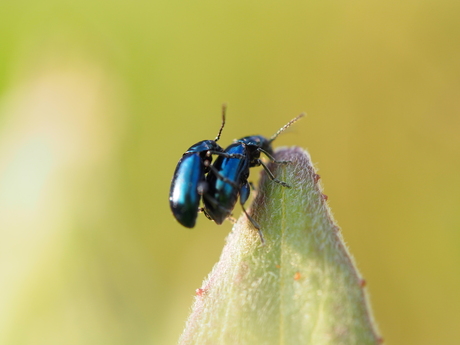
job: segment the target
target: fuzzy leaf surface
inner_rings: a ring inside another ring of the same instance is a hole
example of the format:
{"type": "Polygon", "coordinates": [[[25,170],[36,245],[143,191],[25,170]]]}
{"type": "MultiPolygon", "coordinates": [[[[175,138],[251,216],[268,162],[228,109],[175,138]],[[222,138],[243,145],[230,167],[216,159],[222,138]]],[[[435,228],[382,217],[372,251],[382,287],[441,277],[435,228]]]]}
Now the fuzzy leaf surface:
{"type": "Polygon", "coordinates": [[[361,345],[381,343],[371,313],[364,288],[364,284],[344,243],[339,227],[335,224],[308,153],[299,147],[279,149],[276,154],[276,160],[292,161],[288,164],[270,164],[269,168],[277,178],[288,183],[293,188],[287,188],[271,181],[264,172],[250,213],[260,225],[267,243],[262,247],[258,233],[243,214],[229,235],[219,261],[197,292],[190,316],[180,340],[180,344],[221,345],[237,345],[307,344],[320,345],[357,344],[361,345]]]}

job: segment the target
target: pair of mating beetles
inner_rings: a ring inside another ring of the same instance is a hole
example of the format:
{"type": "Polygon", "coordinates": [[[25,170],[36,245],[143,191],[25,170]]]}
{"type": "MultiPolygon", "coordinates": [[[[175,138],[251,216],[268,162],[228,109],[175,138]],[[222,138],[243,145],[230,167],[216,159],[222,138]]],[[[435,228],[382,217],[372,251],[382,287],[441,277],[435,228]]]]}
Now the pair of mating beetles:
{"type": "Polygon", "coordinates": [[[288,184],[277,179],[260,158],[260,154],[264,153],[273,162],[283,164],[290,163],[286,161],[278,161],[274,159],[271,144],[279,134],[305,114],[301,114],[293,119],[280,129],[269,139],[262,136],[247,136],[235,141],[224,150],[216,143],[220,138],[225,122],[226,105],[222,106],[222,124],[217,136],[214,140],[207,140],[201,141],[192,146],[184,153],[177,166],[171,184],[169,199],[172,212],[177,221],[187,228],[194,228],[198,212],[202,211],[208,219],[213,220],[220,225],[224,220],[230,217],[239,195],[241,206],[248,219],[258,231],[262,242],[264,241],[260,226],[247,212],[244,205],[250,194],[249,171],[251,167],[262,166],[272,181],[289,188],[288,184]],[[204,200],[204,208],[200,208],[200,199],[204,200]],[[219,156],[212,165],[213,155],[219,156]]]}

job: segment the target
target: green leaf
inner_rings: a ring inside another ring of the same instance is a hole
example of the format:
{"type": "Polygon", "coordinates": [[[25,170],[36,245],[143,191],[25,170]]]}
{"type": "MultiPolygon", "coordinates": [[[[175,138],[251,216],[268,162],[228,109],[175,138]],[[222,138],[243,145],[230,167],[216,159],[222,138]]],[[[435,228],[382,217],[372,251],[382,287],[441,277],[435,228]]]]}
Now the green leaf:
{"type": "Polygon", "coordinates": [[[285,344],[334,344],[378,344],[383,342],[377,333],[364,289],[364,284],[344,243],[341,232],[335,223],[320,187],[308,153],[296,147],[277,150],[276,159],[292,161],[288,164],[270,164],[269,168],[277,178],[288,183],[293,188],[286,188],[270,180],[264,172],[261,179],[258,194],[253,203],[251,214],[260,225],[265,238],[265,246],[261,242],[257,232],[244,214],[240,218],[229,235],[220,259],[197,293],[192,310],[179,344],[236,344],[240,345],[285,344]]]}

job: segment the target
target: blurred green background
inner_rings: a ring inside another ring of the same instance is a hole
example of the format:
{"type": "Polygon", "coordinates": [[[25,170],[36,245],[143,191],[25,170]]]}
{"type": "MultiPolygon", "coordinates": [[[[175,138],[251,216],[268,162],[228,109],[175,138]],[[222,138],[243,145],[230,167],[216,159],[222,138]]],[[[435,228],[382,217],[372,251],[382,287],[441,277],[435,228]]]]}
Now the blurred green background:
{"type": "Polygon", "coordinates": [[[201,215],[193,231],[180,226],[171,215],[168,202],[170,180],[180,155],[194,142],[214,138],[220,125],[221,103],[228,102],[227,123],[220,142],[225,147],[232,139],[252,134],[270,135],[303,110],[309,115],[277,139],[276,145],[298,145],[308,149],[319,171],[330,205],[369,288],[374,313],[387,344],[459,344],[460,327],[460,1],[265,1],[111,1],[3,0],[0,4],[0,344],[176,344],[189,312],[195,291],[216,261],[232,224],[216,225],[201,215]]]}

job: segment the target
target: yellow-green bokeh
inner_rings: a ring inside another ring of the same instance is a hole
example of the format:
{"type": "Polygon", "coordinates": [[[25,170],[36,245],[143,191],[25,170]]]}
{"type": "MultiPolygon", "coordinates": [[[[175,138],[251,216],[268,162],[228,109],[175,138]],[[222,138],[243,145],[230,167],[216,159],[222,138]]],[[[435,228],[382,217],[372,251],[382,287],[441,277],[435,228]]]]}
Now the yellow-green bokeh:
{"type": "Polygon", "coordinates": [[[0,344],[175,344],[189,311],[195,289],[216,262],[231,224],[216,225],[201,217],[193,231],[180,226],[171,215],[168,203],[169,184],[176,164],[184,150],[197,141],[214,138],[219,127],[221,102],[228,102],[227,124],[220,141],[225,146],[234,138],[252,134],[270,135],[303,110],[309,115],[277,140],[277,145],[299,145],[309,150],[318,168],[334,214],[368,284],[375,315],[387,344],[457,344],[460,336],[460,230],[460,3],[456,1],[290,1],[193,1],[6,1],[0,7],[0,344]]]}

